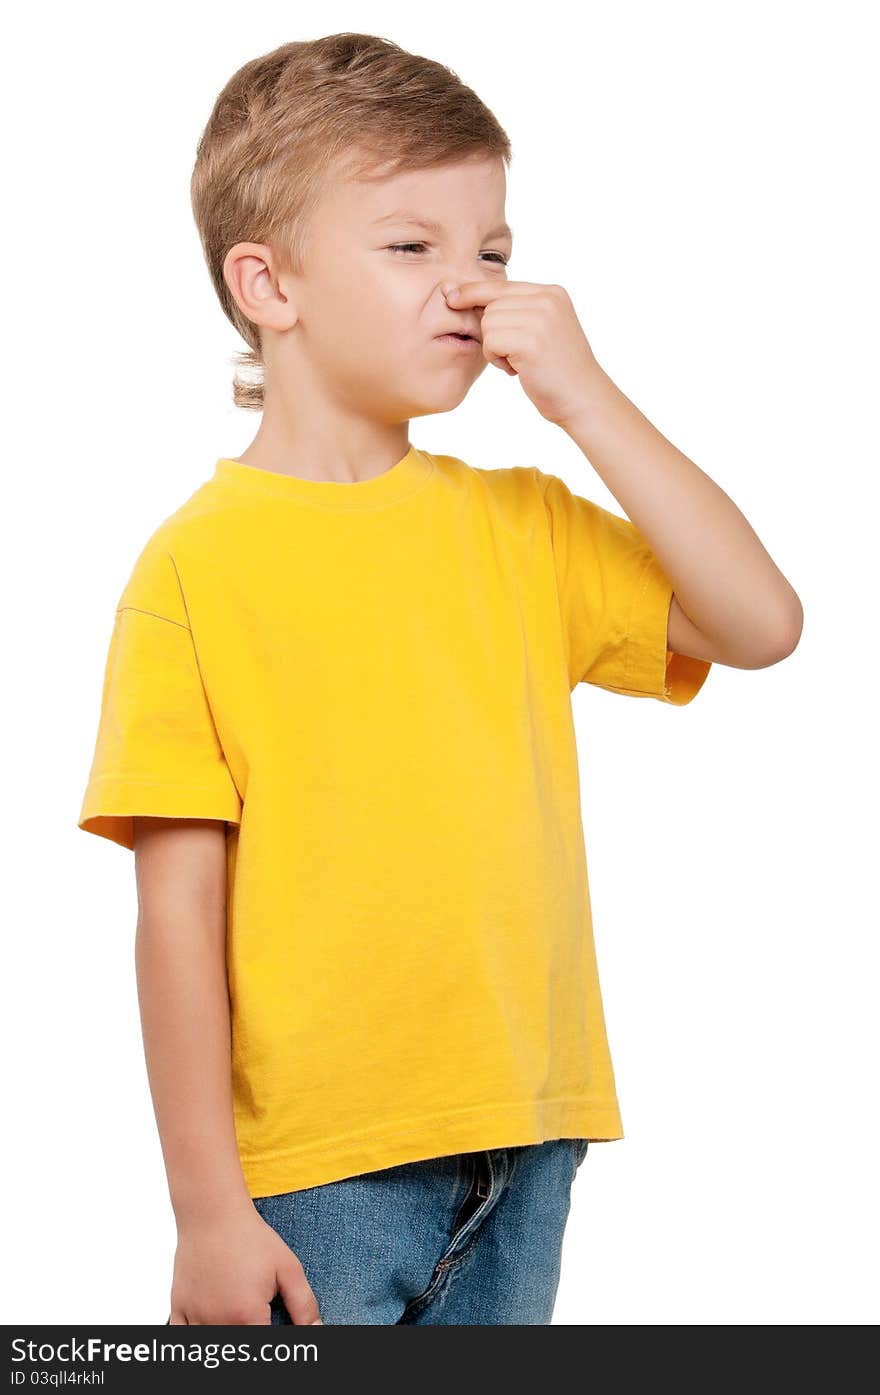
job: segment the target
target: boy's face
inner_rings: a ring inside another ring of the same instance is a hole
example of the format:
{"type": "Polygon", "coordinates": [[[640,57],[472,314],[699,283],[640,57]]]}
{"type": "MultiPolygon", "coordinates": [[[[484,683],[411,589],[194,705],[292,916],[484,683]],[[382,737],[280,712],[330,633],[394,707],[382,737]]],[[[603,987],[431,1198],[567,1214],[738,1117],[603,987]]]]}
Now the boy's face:
{"type": "Polygon", "coordinates": [[[449,410],[458,405],[487,365],[479,341],[466,348],[438,337],[455,329],[480,334],[481,309],[454,310],[446,302],[444,290],[461,282],[506,277],[505,263],[513,245],[505,224],[505,170],[502,160],[481,158],[374,182],[339,177],[327,188],[311,223],[302,276],[281,276],[279,283],[297,317],[277,366],[293,382],[310,383],[328,393],[341,408],[390,422],[449,410]],[[436,227],[418,227],[412,219],[431,221],[436,227]]]}

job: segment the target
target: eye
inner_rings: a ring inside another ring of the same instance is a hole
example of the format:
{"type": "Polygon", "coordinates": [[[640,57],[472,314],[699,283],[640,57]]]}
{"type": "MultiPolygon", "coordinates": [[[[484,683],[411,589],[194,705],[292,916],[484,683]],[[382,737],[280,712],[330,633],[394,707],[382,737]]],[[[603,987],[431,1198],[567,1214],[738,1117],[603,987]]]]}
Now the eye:
{"type": "MultiPolygon", "coordinates": [[[[413,242],[401,244],[393,245],[386,249],[398,253],[402,253],[407,252],[411,249],[423,249],[428,245],[423,242],[413,242]]],[[[507,266],[508,262],[501,253],[495,252],[487,252],[482,254],[488,257],[492,257],[497,259],[496,264],[507,266]]]]}

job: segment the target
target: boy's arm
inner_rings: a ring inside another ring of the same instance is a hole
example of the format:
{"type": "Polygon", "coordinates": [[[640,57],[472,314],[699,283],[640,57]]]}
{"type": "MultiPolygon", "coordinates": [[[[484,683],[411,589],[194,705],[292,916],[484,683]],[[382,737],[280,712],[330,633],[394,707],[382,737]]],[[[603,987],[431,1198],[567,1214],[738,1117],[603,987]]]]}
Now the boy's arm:
{"type": "Polygon", "coordinates": [[[481,336],[484,358],[520,378],[520,385],[544,417],[562,428],[577,444],[654,555],[676,598],[669,608],[667,648],[677,654],[743,668],[766,667],[791,654],[800,640],[804,612],[798,596],[730,497],[641,413],[599,365],[564,287],[495,278],[444,288],[447,302],[456,309],[481,308],[481,336]]]}
{"type": "Polygon", "coordinates": [[[231,1076],[231,1025],[226,962],[226,826],[219,820],[136,817],[134,829],[138,908],[136,963],[139,1002],[148,1076],[178,1231],[171,1324],[268,1324],[270,1301],[279,1290],[294,1324],[319,1321],[317,1302],[296,1256],[261,1218],[250,1197],[241,1168],[234,1125],[231,1076]]]}
{"type": "Polygon", "coordinates": [[[148,1076],[177,1223],[252,1206],[238,1157],[231,1093],[230,1017],[225,959],[226,929],[226,848],[224,824],[218,821],[140,818],[134,820],[138,912],[136,956],[139,1001],[148,1076]]]}
{"type": "Polygon", "coordinates": [[[739,509],[721,487],[659,432],[597,364],[584,380],[582,410],[559,423],[573,439],[654,552],[675,589],[669,615],[668,648],[683,654],[745,669],[767,667],[790,655],[798,644],[803,624],[801,601],[739,509]]]}

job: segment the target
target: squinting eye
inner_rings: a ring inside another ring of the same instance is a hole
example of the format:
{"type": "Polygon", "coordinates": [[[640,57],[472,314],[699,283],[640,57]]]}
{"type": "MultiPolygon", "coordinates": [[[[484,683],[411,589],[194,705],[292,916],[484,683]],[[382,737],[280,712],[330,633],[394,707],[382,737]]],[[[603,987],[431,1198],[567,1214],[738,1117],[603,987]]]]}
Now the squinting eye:
{"type": "MultiPolygon", "coordinates": [[[[390,246],[388,249],[394,252],[406,252],[414,248],[425,248],[427,244],[420,242],[414,242],[390,246]]],[[[496,264],[507,266],[507,260],[501,253],[489,252],[481,255],[498,258],[496,264]]]]}

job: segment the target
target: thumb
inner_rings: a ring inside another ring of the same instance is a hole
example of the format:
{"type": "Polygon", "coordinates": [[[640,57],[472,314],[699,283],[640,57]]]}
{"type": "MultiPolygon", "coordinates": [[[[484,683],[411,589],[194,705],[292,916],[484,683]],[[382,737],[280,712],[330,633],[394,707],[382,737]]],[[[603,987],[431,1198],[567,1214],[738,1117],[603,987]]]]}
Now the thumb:
{"type": "Polygon", "coordinates": [[[301,1264],[297,1258],[292,1264],[278,1271],[276,1278],[285,1307],[294,1325],[323,1325],[317,1299],[306,1277],[301,1264]]]}

